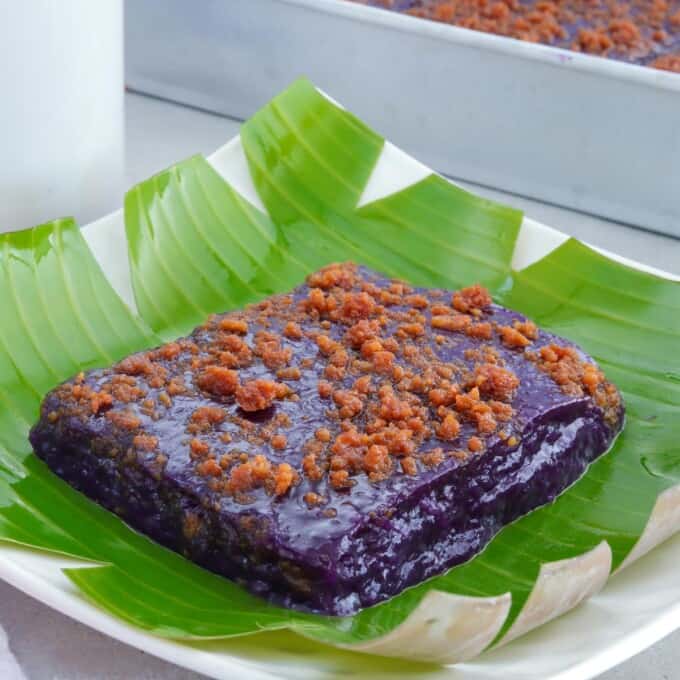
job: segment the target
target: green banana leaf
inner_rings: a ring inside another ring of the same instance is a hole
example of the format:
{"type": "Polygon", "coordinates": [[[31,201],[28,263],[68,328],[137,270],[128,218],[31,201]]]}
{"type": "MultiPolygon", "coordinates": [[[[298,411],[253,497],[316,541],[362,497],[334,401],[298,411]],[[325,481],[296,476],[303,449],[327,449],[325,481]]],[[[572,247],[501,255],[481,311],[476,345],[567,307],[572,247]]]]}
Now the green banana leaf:
{"type": "Polygon", "coordinates": [[[433,175],[381,200],[357,208],[385,141],[352,115],[331,103],[306,81],[297,82],[242,126],[241,139],[252,177],[266,214],[237,193],[203,157],[193,157],[132,188],[125,200],[125,226],[137,314],[128,309],[108,283],[74,221],[62,220],[0,237],[0,540],[88,559],[98,566],[66,570],[70,579],[95,603],[133,625],[173,638],[216,638],[287,628],[324,642],[350,644],[383,636],[407,617],[430,589],[481,597],[512,593],[512,607],[499,638],[507,631],[527,600],[543,563],[580,555],[606,540],[618,567],[641,535],[658,495],[680,479],[680,284],[619,265],[572,239],[529,268],[515,272],[510,264],[523,216],[517,211],[483,200],[433,175]],[[454,288],[479,281],[490,287],[497,301],[525,313],[546,328],[577,341],[596,358],[625,395],[627,426],[610,453],[592,465],[585,476],[553,503],[501,530],[485,551],[465,564],[347,619],[309,615],[274,607],[149,541],[60,481],[32,453],[26,436],[46,391],[79,371],[108,364],[129,353],[184,334],[211,313],[239,307],[300,283],[307,273],[328,262],[351,259],[420,285],[454,288]]]}

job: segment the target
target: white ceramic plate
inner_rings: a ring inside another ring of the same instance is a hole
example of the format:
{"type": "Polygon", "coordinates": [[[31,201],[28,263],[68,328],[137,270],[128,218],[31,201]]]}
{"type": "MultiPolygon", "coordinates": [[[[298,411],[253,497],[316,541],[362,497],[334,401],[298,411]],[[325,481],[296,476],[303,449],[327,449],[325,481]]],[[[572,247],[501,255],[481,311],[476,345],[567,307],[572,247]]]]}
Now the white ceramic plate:
{"type": "MultiPolygon", "coordinates": [[[[69,616],[108,635],[164,659],[215,678],[326,680],[331,678],[366,677],[399,679],[462,680],[581,680],[592,677],[621,662],[680,627],[680,581],[677,577],[677,565],[680,560],[680,536],[674,537],[610,580],[604,590],[570,613],[503,647],[484,654],[475,661],[451,667],[424,666],[337,650],[302,639],[287,632],[262,634],[229,640],[183,643],[159,638],[125,624],[86,601],[60,571],[63,567],[86,564],[34,551],[0,544],[0,577],[26,593],[69,616]]],[[[85,237],[114,288],[134,308],[128,264],[122,211],[82,228],[85,237]]],[[[410,185],[432,172],[388,143],[360,202],[368,203],[410,185]]],[[[537,260],[568,239],[566,235],[525,218],[512,263],[518,270],[537,260]]],[[[239,138],[234,139],[209,159],[218,172],[255,205],[264,211],[251,180],[239,138]]],[[[649,271],[648,267],[608,254],[612,257],[649,271]]],[[[680,279],[652,269],[659,275],[680,279]]]]}

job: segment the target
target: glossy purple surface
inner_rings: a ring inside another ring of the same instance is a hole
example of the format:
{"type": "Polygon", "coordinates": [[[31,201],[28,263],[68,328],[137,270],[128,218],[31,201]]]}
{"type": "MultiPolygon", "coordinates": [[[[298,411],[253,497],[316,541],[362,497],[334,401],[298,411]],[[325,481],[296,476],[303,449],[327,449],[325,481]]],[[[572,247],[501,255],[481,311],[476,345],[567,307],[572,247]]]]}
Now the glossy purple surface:
{"type": "MultiPolygon", "coordinates": [[[[522,382],[512,404],[517,414],[505,429],[507,436],[516,435],[520,443],[512,447],[495,435],[490,436],[485,453],[463,462],[451,456],[435,468],[423,467],[415,477],[398,473],[376,484],[359,474],[351,491],[331,489],[326,478],[314,482],[305,477],[282,498],[273,498],[259,488],[248,505],[210,490],[189,456],[185,428],[195,408],[215,402],[199,392],[177,397],[157,421],[139,413],[145,433],[158,437],[160,449],[169,460],[160,474],[152,452],[126,456],[133,436],[115,431],[109,421],[99,416],[62,418],[56,425],[46,416],[61,405],[54,391],[44,399],[41,419],[30,434],[35,451],[55,473],[147,535],[210,570],[233,579],[258,594],[285,606],[336,615],[347,615],[378,602],[472,557],[507,523],[548,502],[581,476],[590,462],[607,450],[623,422],[610,426],[590,398],[571,398],[520,352],[505,347],[496,336],[490,343],[522,382]],[[310,509],[302,498],[310,490],[328,497],[329,504],[310,509]],[[186,531],[189,516],[194,530],[186,531]]],[[[231,432],[233,449],[253,454],[264,453],[273,461],[285,461],[300,470],[304,444],[319,427],[329,427],[326,403],[318,396],[317,383],[324,364],[312,339],[283,343],[294,348],[296,361],[309,357],[314,363],[294,385],[300,401],[283,401],[250,417],[264,423],[280,409],[290,416],[286,448],[281,451],[245,440],[240,429],[228,420],[212,434],[216,447],[220,432],[231,432]]],[[[430,344],[442,361],[465,364],[464,350],[478,347],[480,342],[461,334],[451,334],[450,345],[430,344]]],[[[420,452],[439,446],[453,451],[477,431],[473,423],[463,422],[459,440],[446,443],[433,437],[424,444],[420,452]]],[[[504,325],[525,317],[494,304],[489,316],[504,325]]],[[[84,382],[95,389],[110,377],[110,369],[89,371],[84,382]]],[[[242,379],[273,376],[260,362],[241,370],[242,379]]],[[[551,343],[572,344],[541,331],[534,348],[551,343]]],[[[170,373],[183,372],[188,385],[192,376],[173,361],[165,363],[170,373]]],[[[192,334],[199,347],[207,338],[205,329],[192,334]]],[[[309,288],[302,286],[293,293],[297,301],[306,296],[309,288]]],[[[227,410],[237,413],[236,403],[222,403],[227,410]]],[[[339,338],[344,330],[338,327],[328,333],[339,338]]],[[[258,330],[251,324],[248,339],[258,330]]],[[[380,286],[389,283],[375,276],[380,286]]]]}

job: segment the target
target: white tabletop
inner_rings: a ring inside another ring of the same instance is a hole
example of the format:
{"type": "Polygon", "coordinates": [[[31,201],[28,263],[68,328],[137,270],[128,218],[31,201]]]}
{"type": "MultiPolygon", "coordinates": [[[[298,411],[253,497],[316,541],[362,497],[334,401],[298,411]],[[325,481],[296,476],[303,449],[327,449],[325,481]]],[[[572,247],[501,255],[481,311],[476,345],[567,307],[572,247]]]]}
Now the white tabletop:
{"type": "MultiPolygon", "coordinates": [[[[198,680],[201,676],[178,668],[104,636],[50,609],[0,581],[0,623],[7,632],[11,646],[28,680],[135,680],[198,680]]],[[[236,134],[239,123],[228,119],[133,94],[127,94],[127,177],[129,186],[146,178],[155,172],[197,152],[209,153],[236,134]]],[[[529,216],[593,244],[680,275],[680,241],[527,199],[480,187],[471,187],[475,192],[520,208],[529,216]]],[[[601,680],[680,680],[680,630],[648,650],[602,676],[601,680]]]]}

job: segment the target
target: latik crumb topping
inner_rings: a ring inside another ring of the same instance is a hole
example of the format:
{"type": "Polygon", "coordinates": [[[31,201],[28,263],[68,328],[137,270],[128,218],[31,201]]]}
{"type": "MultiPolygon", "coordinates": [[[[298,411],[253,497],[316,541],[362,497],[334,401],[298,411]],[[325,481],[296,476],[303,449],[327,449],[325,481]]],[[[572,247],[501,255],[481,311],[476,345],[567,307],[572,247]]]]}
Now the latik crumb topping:
{"type": "Polygon", "coordinates": [[[191,336],[124,359],[94,384],[82,374],[57,389],[63,407],[48,414],[49,421],[58,426],[62,417],[103,418],[122,435],[137,459],[152,460],[155,474],[161,474],[168,457],[152,423],[179,410],[186,425],[183,446],[192,469],[212,493],[250,504],[263,494],[282,500],[304,482],[300,497],[310,510],[326,505],[334,494],[350,493],[357,484],[375,484],[418,476],[447,463],[460,466],[500,442],[511,448],[521,444],[515,409],[521,382],[515,369],[521,362],[548,375],[568,395],[591,397],[613,424],[620,415],[620,396],[596,366],[582,359],[575,349],[550,344],[539,347],[541,335],[534,322],[521,318],[509,324],[497,322],[499,312],[487,290],[478,284],[452,293],[415,289],[401,281],[385,281],[349,263],[329,265],[308,277],[307,286],[292,294],[273,297],[239,312],[212,316],[191,336]],[[316,419],[306,438],[300,441],[300,425],[313,415],[316,419]]]}

